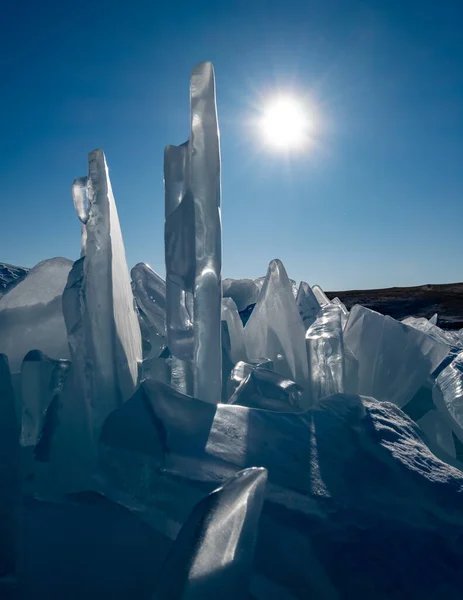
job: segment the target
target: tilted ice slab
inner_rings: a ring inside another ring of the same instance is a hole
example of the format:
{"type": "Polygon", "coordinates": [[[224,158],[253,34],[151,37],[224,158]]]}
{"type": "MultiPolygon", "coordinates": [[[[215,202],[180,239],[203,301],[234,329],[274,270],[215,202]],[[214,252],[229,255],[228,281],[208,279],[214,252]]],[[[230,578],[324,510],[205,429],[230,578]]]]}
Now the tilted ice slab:
{"type": "Polygon", "coordinates": [[[253,280],[249,279],[224,279],[222,282],[223,297],[225,298],[230,297],[236,304],[238,311],[244,310],[249,306],[256,303],[258,296],[260,290],[253,280]]]}
{"type": "Polygon", "coordinates": [[[241,371],[243,375],[247,372],[247,374],[235,390],[228,401],[228,403],[253,408],[284,412],[300,412],[304,406],[304,391],[299,385],[277,373],[267,368],[263,368],[239,361],[233,370],[233,378],[237,378],[237,371],[241,371]]]}
{"type": "Polygon", "coordinates": [[[244,329],[246,350],[249,358],[256,359],[263,357],[271,359],[274,363],[275,371],[304,387],[307,383],[308,371],[305,344],[305,330],[295,302],[291,284],[280,260],[274,260],[270,263],[267,275],[256,305],[244,329]]]}
{"type": "Polygon", "coordinates": [[[432,409],[416,422],[426,435],[429,441],[430,448],[438,457],[447,462],[449,458],[455,459],[456,455],[455,450],[451,427],[438,410],[432,409]]]}
{"type": "Polygon", "coordinates": [[[443,330],[430,320],[422,317],[408,317],[402,320],[403,323],[427,334],[431,336],[432,338],[447,344],[447,345],[456,347],[460,346],[460,341],[458,335],[453,332],[443,330]]]}
{"type": "Polygon", "coordinates": [[[18,283],[12,287],[0,299],[0,353],[7,355],[12,375],[20,371],[22,361],[30,349],[38,349],[55,359],[64,358],[69,358],[69,352],[66,329],[62,309],[62,295],[65,288],[67,279],[72,266],[72,261],[64,258],[56,258],[40,262],[18,283]]]}
{"type": "Polygon", "coordinates": [[[321,307],[316,297],[309,284],[303,281],[301,281],[296,298],[296,304],[303,323],[306,330],[313,324],[321,307]]]}
{"type": "Polygon", "coordinates": [[[307,352],[311,397],[313,402],[334,393],[340,393],[344,391],[344,375],[345,365],[342,320],[342,312],[341,307],[331,304],[323,306],[317,319],[308,329],[305,337],[307,352]]]}
{"type": "Polygon", "coordinates": [[[320,305],[321,306],[325,306],[325,305],[330,303],[329,299],[326,295],[323,290],[320,286],[316,284],[316,285],[312,286],[312,290],[316,298],[320,305]]]}
{"type": "Polygon", "coordinates": [[[131,269],[132,288],[133,292],[141,318],[140,328],[146,327],[150,346],[151,346],[150,357],[155,358],[159,356],[164,349],[167,343],[166,324],[166,283],[160,276],[145,263],[139,263],[131,269]]]}
{"type": "Polygon", "coordinates": [[[344,343],[353,359],[346,361],[346,371],[345,388],[347,392],[368,395],[384,401],[394,402],[397,406],[402,407],[412,398],[427,378],[441,363],[449,352],[449,347],[426,334],[386,316],[358,305],[351,309],[349,318],[344,331],[344,343]]]}
{"type": "Polygon", "coordinates": [[[119,221],[104,154],[100,149],[89,153],[89,174],[86,188],[80,192],[88,195],[88,214],[77,213],[84,225],[86,236],[85,255],[74,264],[63,298],[63,308],[76,380],[96,434],[109,412],[131,396],[138,382],[138,365],[142,358],[141,334],[135,307],[119,221]]]}
{"type": "Polygon", "coordinates": [[[180,531],[160,571],[160,577],[152,600],[201,600],[217,598],[224,600],[234,600],[247,597],[252,571],[259,519],[263,504],[267,471],[262,468],[251,468],[240,471],[219,488],[198,503],[180,531]]]}

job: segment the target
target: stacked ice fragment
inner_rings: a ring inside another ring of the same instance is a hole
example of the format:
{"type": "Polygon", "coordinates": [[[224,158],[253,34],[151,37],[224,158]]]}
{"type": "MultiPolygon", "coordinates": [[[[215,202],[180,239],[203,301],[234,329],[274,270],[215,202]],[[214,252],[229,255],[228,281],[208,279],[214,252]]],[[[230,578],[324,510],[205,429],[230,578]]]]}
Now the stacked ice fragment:
{"type": "MultiPolygon", "coordinates": [[[[221,281],[220,151],[214,72],[210,62],[195,67],[190,85],[190,131],[187,143],[167,147],[164,154],[166,280],[142,262],[133,267],[129,276],[119,220],[104,153],[98,149],[89,154],[88,176],[76,178],[71,192],[81,227],[81,257],[75,262],[60,258],[41,262],[0,297],[0,401],[3,478],[18,491],[4,501],[4,512],[13,515],[19,495],[50,495],[96,489],[124,504],[128,492],[114,491],[114,475],[141,450],[134,440],[147,429],[159,434],[170,451],[158,464],[168,471],[185,469],[200,481],[212,472],[218,480],[233,476],[227,484],[199,503],[185,524],[165,563],[165,576],[156,589],[156,598],[201,597],[200,578],[212,583],[207,592],[214,598],[228,581],[230,598],[239,596],[249,584],[256,534],[267,476],[265,469],[245,470],[236,475],[226,465],[230,460],[239,468],[249,467],[249,456],[261,457],[267,440],[250,440],[251,432],[280,427],[287,445],[311,427],[306,411],[333,394],[365,395],[407,410],[426,396],[429,406],[416,417],[432,450],[448,461],[456,460],[455,438],[463,442],[463,336],[441,330],[435,320],[408,318],[402,323],[358,305],[349,312],[338,298],[329,299],[320,286],[290,280],[281,261],[272,259],[265,278],[221,281]],[[188,427],[202,451],[190,452],[178,432],[188,427]],[[21,447],[21,478],[16,462],[21,447]],[[185,576],[173,582],[178,568],[185,576]],[[213,545],[220,533],[220,547],[213,545]]],[[[298,473],[282,462],[279,484],[307,492],[298,473]]],[[[268,456],[285,455],[290,450],[268,449],[268,456]]],[[[153,457],[162,450],[154,443],[153,457]]],[[[132,504],[136,493],[128,493],[132,504]]]]}

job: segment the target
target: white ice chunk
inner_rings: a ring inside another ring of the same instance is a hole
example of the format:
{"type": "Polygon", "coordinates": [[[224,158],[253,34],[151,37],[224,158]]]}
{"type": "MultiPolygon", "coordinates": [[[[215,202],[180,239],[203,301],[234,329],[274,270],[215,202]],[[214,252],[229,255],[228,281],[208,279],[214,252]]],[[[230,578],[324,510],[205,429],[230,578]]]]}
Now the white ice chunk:
{"type": "Polygon", "coordinates": [[[62,308],[62,296],[73,261],[63,258],[55,258],[43,261],[35,266],[22,281],[18,283],[0,298],[0,352],[8,357],[11,373],[19,373],[22,361],[30,349],[38,349],[52,358],[69,358],[69,351],[66,330],[62,308]]]}
{"type": "Polygon", "coordinates": [[[320,305],[321,306],[323,306],[330,303],[330,301],[322,289],[319,285],[314,285],[313,287],[312,285],[312,290],[316,298],[320,305]]]}
{"type": "Polygon", "coordinates": [[[296,304],[303,323],[306,330],[313,324],[321,308],[314,293],[311,288],[310,285],[303,281],[301,281],[296,298],[296,304]]]}
{"type": "Polygon", "coordinates": [[[83,402],[89,412],[93,429],[96,435],[108,414],[131,396],[138,382],[138,370],[142,357],[141,335],[133,296],[119,221],[104,154],[100,149],[89,153],[88,198],[89,202],[88,219],[85,226],[87,238],[85,256],[74,264],[63,298],[63,308],[77,383],[80,387],[83,402]]]}
{"type": "Polygon", "coordinates": [[[239,472],[228,480],[224,485],[199,502],[180,531],[165,562],[160,570],[160,578],[156,586],[153,600],[202,600],[209,599],[234,600],[248,597],[259,521],[264,499],[267,471],[262,468],[251,468],[239,472]]]}
{"type": "Polygon", "coordinates": [[[327,304],[322,308],[319,316],[307,331],[305,336],[309,369],[310,391],[313,402],[331,394],[344,392],[344,373],[345,365],[342,320],[342,312],[340,307],[332,304],[327,304]]]}
{"type": "Polygon", "coordinates": [[[248,357],[254,359],[265,357],[274,361],[275,371],[304,387],[307,383],[308,371],[305,344],[305,329],[293,296],[292,287],[282,263],[278,259],[271,261],[265,281],[256,305],[245,327],[245,344],[248,357]]]}
{"type": "Polygon", "coordinates": [[[405,405],[425,382],[430,374],[438,367],[449,352],[448,346],[417,330],[393,319],[358,305],[351,309],[349,319],[344,330],[344,342],[354,360],[346,361],[346,379],[345,392],[358,393],[374,397],[379,400],[393,402],[400,407],[405,405]]]}
{"type": "Polygon", "coordinates": [[[238,311],[241,311],[245,309],[249,306],[256,303],[258,295],[260,290],[253,280],[249,279],[224,279],[222,283],[223,297],[233,299],[236,304],[238,311]]]}

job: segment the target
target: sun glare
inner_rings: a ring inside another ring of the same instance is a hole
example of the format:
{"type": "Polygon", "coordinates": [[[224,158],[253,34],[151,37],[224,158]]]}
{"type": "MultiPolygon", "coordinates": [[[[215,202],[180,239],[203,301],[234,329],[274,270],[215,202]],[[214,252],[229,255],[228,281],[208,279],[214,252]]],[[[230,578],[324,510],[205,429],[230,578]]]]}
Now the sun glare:
{"type": "Polygon", "coordinates": [[[285,97],[278,99],[268,106],[264,113],[261,124],[265,139],[268,144],[281,149],[301,148],[305,145],[308,139],[308,134],[312,124],[306,109],[303,104],[292,98],[285,97]]]}

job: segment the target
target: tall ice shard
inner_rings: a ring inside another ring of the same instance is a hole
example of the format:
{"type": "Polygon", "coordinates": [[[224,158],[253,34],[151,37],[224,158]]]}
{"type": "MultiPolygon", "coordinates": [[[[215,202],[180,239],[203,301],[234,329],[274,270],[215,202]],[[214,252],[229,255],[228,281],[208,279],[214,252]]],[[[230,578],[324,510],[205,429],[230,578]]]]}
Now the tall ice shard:
{"type": "Polygon", "coordinates": [[[296,304],[303,323],[306,330],[313,324],[321,307],[310,285],[301,280],[296,299],[296,304]]]}
{"type": "Polygon", "coordinates": [[[194,363],[194,390],[197,397],[207,402],[219,403],[221,395],[221,301],[222,297],[221,276],[220,151],[215,92],[215,80],[212,64],[206,62],[199,65],[193,70],[190,85],[190,136],[188,142],[179,147],[171,146],[166,147],[164,163],[166,216],[165,233],[166,263],[167,334],[169,350],[175,358],[194,363]]]}
{"type": "Polygon", "coordinates": [[[281,261],[277,259],[271,262],[261,291],[255,307],[245,327],[245,342],[247,355],[251,359],[268,358],[274,361],[275,371],[305,388],[307,381],[308,373],[304,326],[295,302],[291,284],[281,261]]]}
{"type": "MultiPolygon", "coordinates": [[[[132,395],[138,381],[138,365],[142,358],[141,335],[132,292],[119,220],[104,153],[99,149],[89,153],[89,171],[87,192],[88,200],[88,215],[85,225],[86,240],[84,257],[75,263],[69,277],[63,299],[63,309],[74,368],[76,384],[81,388],[82,398],[90,413],[93,430],[97,433],[107,415],[132,395]]],[[[82,222],[82,208],[77,213],[82,222]]]]}
{"type": "Polygon", "coordinates": [[[212,63],[206,62],[195,67],[192,73],[190,85],[190,106],[191,112],[190,137],[188,150],[189,164],[189,190],[194,201],[195,249],[194,322],[193,320],[195,344],[194,354],[195,368],[195,397],[213,403],[220,402],[222,384],[221,373],[221,302],[222,298],[221,275],[222,252],[221,243],[221,211],[220,151],[215,90],[215,77],[212,63]]]}

